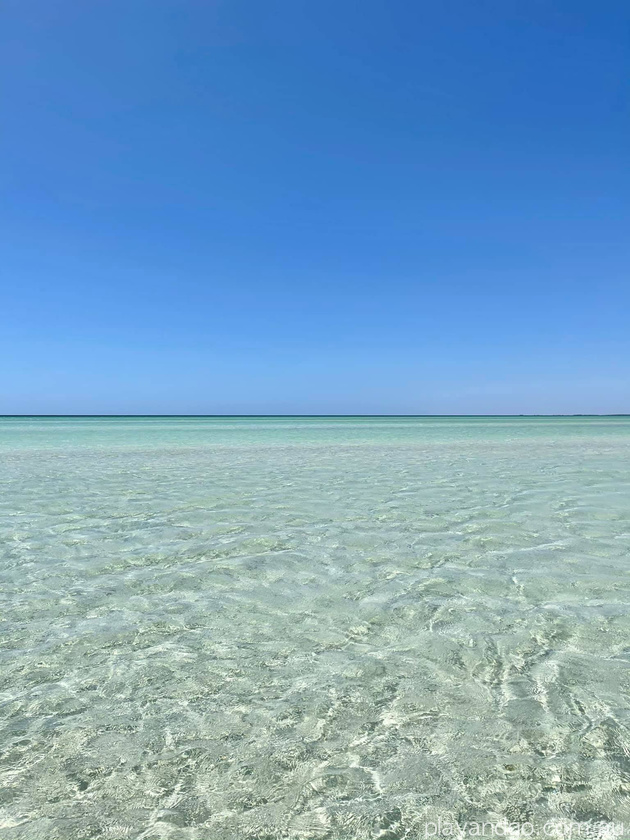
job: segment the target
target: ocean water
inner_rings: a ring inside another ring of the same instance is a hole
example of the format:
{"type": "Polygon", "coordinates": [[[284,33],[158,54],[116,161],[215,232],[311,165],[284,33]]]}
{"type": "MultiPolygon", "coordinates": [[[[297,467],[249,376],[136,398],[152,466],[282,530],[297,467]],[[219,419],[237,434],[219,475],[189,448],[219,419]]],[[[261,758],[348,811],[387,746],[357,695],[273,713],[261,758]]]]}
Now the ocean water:
{"type": "Polygon", "coordinates": [[[0,840],[261,840],[321,838],[399,840],[444,834],[466,836],[476,824],[502,826],[507,836],[567,837],[567,823],[586,830],[578,836],[611,837],[630,829],[630,418],[4,418],[0,426],[0,840]]]}

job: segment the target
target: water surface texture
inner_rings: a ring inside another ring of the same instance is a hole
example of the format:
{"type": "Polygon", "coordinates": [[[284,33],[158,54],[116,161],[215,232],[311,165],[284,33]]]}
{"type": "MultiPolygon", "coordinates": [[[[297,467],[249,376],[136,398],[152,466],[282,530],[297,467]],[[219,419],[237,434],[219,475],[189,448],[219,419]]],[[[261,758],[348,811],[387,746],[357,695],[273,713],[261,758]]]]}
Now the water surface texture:
{"type": "Polygon", "coordinates": [[[421,838],[430,822],[531,821],[537,834],[550,819],[589,823],[591,836],[606,834],[605,824],[630,822],[630,621],[629,600],[630,418],[8,418],[0,420],[0,839],[5,840],[228,840],[421,838]]]}

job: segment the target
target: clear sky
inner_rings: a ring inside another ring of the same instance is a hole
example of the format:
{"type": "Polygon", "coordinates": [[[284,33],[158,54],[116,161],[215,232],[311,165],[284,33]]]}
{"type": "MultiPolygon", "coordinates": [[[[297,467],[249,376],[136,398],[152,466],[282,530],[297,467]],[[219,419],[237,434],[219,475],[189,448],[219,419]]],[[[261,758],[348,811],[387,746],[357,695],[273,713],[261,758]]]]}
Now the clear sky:
{"type": "Polygon", "coordinates": [[[5,0],[0,27],[4,83],[0,411],[9,413],[630,413],[630,4],[625,0],[95,0],[5,0]]]}

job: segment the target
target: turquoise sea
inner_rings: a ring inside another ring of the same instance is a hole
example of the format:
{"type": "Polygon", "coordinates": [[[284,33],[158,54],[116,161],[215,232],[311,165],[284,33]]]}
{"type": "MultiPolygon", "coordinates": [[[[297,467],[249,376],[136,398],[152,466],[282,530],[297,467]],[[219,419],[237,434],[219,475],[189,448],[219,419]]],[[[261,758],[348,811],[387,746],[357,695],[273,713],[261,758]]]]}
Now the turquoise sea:
{"type": "Polygon", "coordinates": [[[422,838],[451,827],[450,836],[466,836],[474,825],[510,826],[502,836],[567,837],[567,823],[583,827],[589,838],[630,834],[630,417],[515,418],[351,417],[278,418],[20,418],[0,418],[0,840],[230,840],[422,838]]]}

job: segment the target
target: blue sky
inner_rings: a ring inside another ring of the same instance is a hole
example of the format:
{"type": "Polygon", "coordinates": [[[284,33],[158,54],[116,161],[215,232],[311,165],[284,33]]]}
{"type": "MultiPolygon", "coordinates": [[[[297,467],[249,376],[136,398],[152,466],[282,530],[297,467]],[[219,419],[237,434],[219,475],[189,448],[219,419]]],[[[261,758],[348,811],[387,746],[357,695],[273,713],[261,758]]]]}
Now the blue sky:
{"type": "Polygon", "coordinates": [[[630,144],[628,2],[580,0],[307,0],[57,0],[9,0],[4,4],[1,51],[5,79],[3,161],[0,413],[630,413],[630,144]]]}

